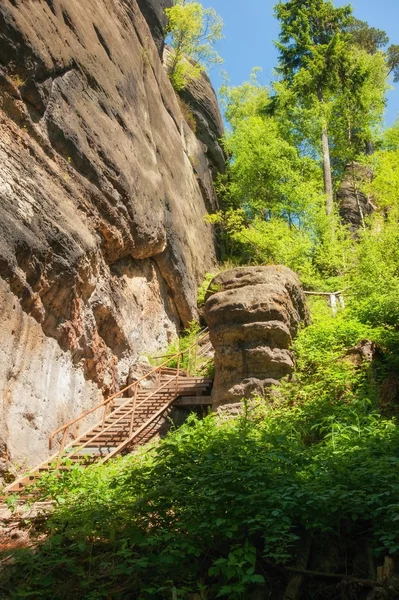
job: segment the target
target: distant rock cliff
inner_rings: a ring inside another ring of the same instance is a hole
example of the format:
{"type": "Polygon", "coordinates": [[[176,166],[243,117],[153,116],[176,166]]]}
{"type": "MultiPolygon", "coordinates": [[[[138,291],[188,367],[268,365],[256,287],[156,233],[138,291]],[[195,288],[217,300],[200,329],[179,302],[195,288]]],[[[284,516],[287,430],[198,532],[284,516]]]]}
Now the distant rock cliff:
{"type": "Polygon", "coordinates": [[[212,396],[214,407],[237,402],[244,398],[250,398],[254,394],[263,396],[266,389],[294,371],[294,362],[291,345],[300,323],[308,323],[309,317],[304,293],[297,275],[285,266],[268,266],[266,267],[243,267],[220,273],[212,280],[205,306],[205,317],[210,329],[210,336],[215,352],[215,378],[212,396]]]}
{"type": "Polygon", "coordinates": [[[344,224],[348,225],[353,234],[361,227],[365,225],[365,220],[375,209],[371,199],[362,191],[362,187],[366,184],[371,182],[373,178],[373,173],[369,166],[354,162],[347,165],[345,170],[344,177],[337,193],[337,200],[339,207],[339,212],[341,219],[344,224]]]}
{"type": "MultiPolygon", "coordinates": [[[[91,0],[38,0],[34,2],[3,0],[0,5],[0,304],[2,312],[0,359],[0,395],[1,405],[0,450],[4,470],[7,460],[35,462],[47,453],[46,435],[125,381],[132,358],[143,352],[156,352],[175,336],[179,327],[195,318],[197,284],[215,263],[213,229],[203,220],[208,208],[216,203],[211,178],[222,163],[212,160],[212,150],[197,139],[183,117],[179,103],[162,66],[164,7],[171,4],[170,0],[91,0]]],[[[192,109],[197,111],[204,101],[204,127],[214,131],[214,121],[222,122],[210,85],[192,109]]]]}

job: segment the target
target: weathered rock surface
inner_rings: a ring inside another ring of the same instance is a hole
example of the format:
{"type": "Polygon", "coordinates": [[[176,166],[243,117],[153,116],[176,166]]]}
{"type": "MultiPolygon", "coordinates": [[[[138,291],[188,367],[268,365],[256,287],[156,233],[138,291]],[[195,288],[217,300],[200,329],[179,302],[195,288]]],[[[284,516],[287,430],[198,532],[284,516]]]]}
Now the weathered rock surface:
{"type": "Polygon", "coordinates": [[[368,217],[375,209],[370,198],[361,190],[362,185],[372,182],[373,177],[373,173],[371,169],[365,165],[355,162],[347,165],[342,183],[337,192],[337,201],[339,205],[339,212],[342,222],[348,225],[354,235],[358,229],[364,225],[364,219],[368,217]]]}
{"type": "Polygon", "coordinates": [[[164,10],[173,6],[173,0],[137,0],[139,7],[149,26],[154,40],[159,52],[160,56],[162,56],[164,47],[164,28],[167,22],[167,19],[164,10]]]}
{"type": "Polygon", "coordinates": [[[217,97],[209,78],[204,71],[199,79],[191,81],[179,94],[183,101],[190,107],[196,123],[196,135],[206,147],[206,154],[210,164],[214,178],[219,173],[225,171],[226,161],[226,157],[220,141],[224,133],[224,127],[218,103],[217,97]]]}
{"type": "Polygon", "coordinates": [[[179,327],[196,317],[197,284],[215,262],[213,231],[203,219],[210,201],[203,190],[212,189],[212,175],[203,147],[183,119],[177,98],[165,73],[159,54],[162,38],[163,8],[170,0],[94,0],[85,3],[78,0],[3,0],[0,4],[0,304],[2,308],[0,384],[1,417],[0,442],[4,455],[14,461],[36,462],[48,452],[45,438],[49,432],[98,400],[99,390],[106,394],[125,383],[132,359],[143,352],[156,352],[173,339],[179,327]]]}
{"type": "MultiPolygon", "coordinates": [[[[203,175],[211,168],[213,181],[219,173],[224,173],[226,166],[226,157],[221,140],[224,133],[224,126],[216,94],[207,75],[204,71],[200,78],[189,82],[186,87],[178,92],[183,116],[188,126],[195,131],[196,137],[202,144],[201,152],[191,146],[189,138],[187,142],[187,149],[190,161],[197,176],[203,195],[206,200],[208,210],[213,211],[217,210],[217,200],[213,185],[203,175]]],[[[163,56],[164,67],[167,72],[171,60],[171,52],[169,47],[165,46],[163,56]]]]}
{"type": "Polygon", "coordinates": [[[215,380],[212,394],[214,407],[240,401],[243,397],[250,398],[253,394],[262,395],[265,389],[276,383],[282,378],[293,373],[294,361],[290,346],[301,322],[306,324],[309,319],[305,297],[299,280],[296,274],[286,267],[279,266],[237,268],[217,275],[210,284],[210,290],[205,305],[205,318],[209,326],[211,340],[215,350],[215,380]]]}

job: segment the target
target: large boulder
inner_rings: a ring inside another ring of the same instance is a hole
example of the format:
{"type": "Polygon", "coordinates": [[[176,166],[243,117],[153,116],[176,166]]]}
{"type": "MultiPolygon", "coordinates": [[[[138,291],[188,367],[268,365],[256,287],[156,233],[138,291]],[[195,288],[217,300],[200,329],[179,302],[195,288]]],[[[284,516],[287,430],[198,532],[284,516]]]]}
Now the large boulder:
{"type": "Polygon", "coordinates": [[[337,200],[339,207],[339,212],[342,222],[348,226],[354,235],[360,227],[364,226],[364,221],[375,209],[373,204],[371,198],[362,191],[362,186],[367,183],[371,182],[373,178],[373,171],[367,166],[356,162],[352,162],[346,166],[343,180],[337,192],[337,200]]]}
{"type": "Polygon", "coordinates": [[[309,318],[305,297],[298,276],[287,267],[279,266],[238,268],[218,274],[211,282],[205,305],[205,317],[210,330],[210,337],[215,350],[215,380],[212,394],[214,407],[236,402],[254,395],[263,395],[266,389],[293,372],[294,358],[291,349],[292,341],[301,323],[307,325],[309,318]]]}
{"type": "Polygon", "coordinates": [[[204,221],[209,198],[202,190],[212,188],[212,175],[203,145],[184,121],[179,102],[165,72],[159,54],[165,0],[34,0],[1,0],[0,9],[0,304],[2,311],[0,365],[0,459],[34,463],[47,456],[47,434],[125,383],[132,360],[140,354],[157,352],[175,338],[180,327],[197,317],[196,299],[198,284],[215,263],[213,228],[204,221]]]}

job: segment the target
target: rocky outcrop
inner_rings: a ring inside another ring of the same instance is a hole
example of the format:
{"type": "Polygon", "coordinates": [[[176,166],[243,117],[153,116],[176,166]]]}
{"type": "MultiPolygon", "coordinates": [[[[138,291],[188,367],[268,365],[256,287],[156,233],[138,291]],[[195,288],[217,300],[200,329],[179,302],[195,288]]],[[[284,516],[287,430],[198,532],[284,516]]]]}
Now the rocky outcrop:
{"type": "Polygon", "coordinates": [[[36,461],[47,454],[46,434],[126,381],[132,359],[143,352],[156,352],[174,338],[180,326],[196,317],[197,284],[215,261],[213,231],[204,219],[210,201],[203,190],[212,189],[212,176],[202,144],[185,122],[175,94],[166,75],[159,54],[165,0],[91,0],[38,0],[31,2],[5,0],[0,3],[0,302],[2,307],[0,388],[1,412],[0,443],[4,455],[14,461],[36,461]]]}
{"type": "MultiPolygon", "coordinates": [[[[207,204],[208,210],[213,212],[217,210],[217,200],[213,184],[204,178],[204,173],[211,169],[212,179],[215,181],[219,173],[224,173],[226,166],[226,158],[221,139],[224,134],[224,126],[216,94],[207,75],[204,71],[198,79],[190,81],[183,89],[178,92],[180,108],[187,125],[195,132],[196,137],[202,144],[202,152],[198,154],[188,141],[188,152],[192,166],[197,175],[199,184],[207,204]]],[[[170,48],[165,46],[163,57],[164,67],[167,72],[172,57],[170,48]]]]}
{"type": "Polygon", "coordinates": [[[337,201],[339,205],[339,212],[341,219],[344,224],[348,225],[354,235],[359,228],[364,226],[365,220],[375,209],[370,197],[360,190],[365,183],[370,183],[373,178],[373,172],[368,166],[354,162],[347,165],[343,180],[337,192],[337,201]]]}
{"type": "Polygon", "coordinates": [[[139,7],[149,26],[155,43],[158,49],[160,57],[162,56],[164,47],[164,27],[166,26],[167,20],[165,12],[164,10],[173,6],[173,0],[137,0],[139,7]]]}
{"type": "Polygon", "coordinates": [[[225,171],[226,161],[226,157],[221,143],[221,139],[224,133],[224,126],[219,107],[217,97],[209,78],[204,71],[200,78],[189,82],[187,86],[179,92],[179,95],[186,104],[190,107],[196,124],[196,134],[198,138],[206,147],[206,154],[212,170],[213,175],[216,179],[217,174],[225,171]]]}
{"type": "Polygon", "coordinates": [[[283,266],[237,268],[217,275],[211,282],[205,305],[205,318],[209,326],[211,340],[215,350],[215,379],[212,395],[214,407],[236,402],[254,395],[264,395],[264,390],[293,372],[294,360],[290,347],[300,323],[306,324],[309,319],[305,297],[299,280],[295,273],[283,266]]]}

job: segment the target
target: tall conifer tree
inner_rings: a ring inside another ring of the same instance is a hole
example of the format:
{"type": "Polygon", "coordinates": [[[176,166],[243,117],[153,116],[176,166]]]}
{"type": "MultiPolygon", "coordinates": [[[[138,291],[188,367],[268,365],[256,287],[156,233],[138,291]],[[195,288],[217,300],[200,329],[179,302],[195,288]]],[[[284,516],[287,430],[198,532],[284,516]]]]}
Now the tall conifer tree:
{"type": "Polygon", "coordinates": [[[349,35],[346,30],[351,18],[352,10],[350,6],[335,8],[331,0],[290,0],[276,4],[275,13],[281,24],[281,31],[277,45],[279,52],[279,62],[278,71],[290,86],[294,87],[304,103],[311,104],[317,102],[321,123],[321,147],[323,163],[324,183],[326,197],[326,212],[331,215],[333,208],[333,191],[326,100],[330,95],[340,91],[341,86],[340,73],[346,60],[345,55],[349,35]]]}

